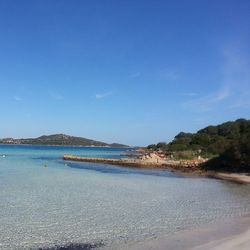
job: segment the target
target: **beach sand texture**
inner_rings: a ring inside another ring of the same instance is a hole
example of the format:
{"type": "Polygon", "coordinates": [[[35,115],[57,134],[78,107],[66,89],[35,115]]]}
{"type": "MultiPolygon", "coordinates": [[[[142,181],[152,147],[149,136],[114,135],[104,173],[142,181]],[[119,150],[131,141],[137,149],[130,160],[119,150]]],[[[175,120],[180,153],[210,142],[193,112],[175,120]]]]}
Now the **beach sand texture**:
{"type": "Polygon", "coordinates": [[[217,241],[212,242],[202,246],[195,248],[195,250],[249,250],[250,248],[250,229],[245,232],[241,234],[231,237],[217,241]]]}
{"type": "Polygon", "coordinates": [[[224,222],[220,222],[197,229],[193,230],[187,230],[180,232],[168,237],[163,237],[159,239],[154,239],[139,243],[136,245],[127,247],[126,249],[137,250],[250,250],[250,215],[243,217],[224,222]]]}

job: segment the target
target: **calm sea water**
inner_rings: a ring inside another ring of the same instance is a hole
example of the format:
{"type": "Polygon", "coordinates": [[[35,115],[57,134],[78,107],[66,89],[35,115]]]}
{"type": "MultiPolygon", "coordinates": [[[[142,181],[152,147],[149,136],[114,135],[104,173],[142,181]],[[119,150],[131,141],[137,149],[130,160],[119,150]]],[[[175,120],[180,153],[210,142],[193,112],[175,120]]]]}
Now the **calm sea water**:
{"type": "Polygon", "coordinates": [[[126,168],[99,164],[65,162],[61,159],[64,153],[97,157],[119,157],[126,152],[122,149],[98,148],[48,147],[16,146],[0,146],[0,249],[32,249],[47,248],[72,244],[102,244],[108,248],[118,249],[128,242],[140,241],[150,237],[155,237],[176,232],[182,229],[197,227],[202,224],[239,216],[250,212],[250,185],[240,185],[218,180],[203,178],[184,178],[165,171],[157,171],[126,168]]]}

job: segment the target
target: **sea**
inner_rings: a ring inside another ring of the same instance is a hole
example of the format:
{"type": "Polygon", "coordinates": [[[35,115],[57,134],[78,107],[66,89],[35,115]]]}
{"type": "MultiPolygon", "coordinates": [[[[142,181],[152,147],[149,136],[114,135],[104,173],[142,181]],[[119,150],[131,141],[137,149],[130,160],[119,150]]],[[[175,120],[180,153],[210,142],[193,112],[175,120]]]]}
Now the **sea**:
{"type": "Polygon", "coordinates": [[[184,230],[241,216],[250,213],[250,185],[242,185],[226,181],[200,177],[187,177],[164,170],[154,170],[133,168],[102,164],[63,161],[64,154],[94,157],[121,158],[128,153],[128,149],[108,148],[43,146],[9,145],[0,145],[0,249],[50,249],[119,249],[134,243],[175,233],[184,230]]]}

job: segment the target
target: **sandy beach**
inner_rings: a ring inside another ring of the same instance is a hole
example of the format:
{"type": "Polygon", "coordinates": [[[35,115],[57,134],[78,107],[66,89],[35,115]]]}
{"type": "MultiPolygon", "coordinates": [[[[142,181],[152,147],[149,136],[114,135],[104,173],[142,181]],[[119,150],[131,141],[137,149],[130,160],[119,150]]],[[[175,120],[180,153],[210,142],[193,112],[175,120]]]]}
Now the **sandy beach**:
{"type": "Polygon", "coordinates": [[[199,229],[189,230],[182,231],[170,236],[161,238],[148,240],[134,245],[129,246],[123,249],[140,250],[246,250],[250,249],[250,215],[237,218],[226,221],[221,221],[214,224],[209,225],[205,225],[199,229]]]}
{"type": "Polygon", "coordinates": [[[208,173],[207,176],[210,177],[225,180],[230,181],[241,184],[250,184],[250,175],[245,173],[226,173],[218,172],[214,172],[212,173],[208,173]]]}

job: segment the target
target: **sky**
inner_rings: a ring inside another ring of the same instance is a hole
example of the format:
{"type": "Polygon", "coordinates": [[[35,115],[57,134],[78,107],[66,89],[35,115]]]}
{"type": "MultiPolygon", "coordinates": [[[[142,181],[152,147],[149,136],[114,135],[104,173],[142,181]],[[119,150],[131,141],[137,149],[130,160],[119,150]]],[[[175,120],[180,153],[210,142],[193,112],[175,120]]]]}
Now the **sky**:
{"type": "Polygon", "coordinates": [[[45,134],[64,133],[109,142],[115,142],[141,146],[162,141],[170,142],[179,131],[194,132],[210,124],[214,125],[230,120],[241,118],[250,119],[250,0],[244,0],[181,0],[172,1],[164,0],[72,0],[9,0],[0,2],[0,137],[11,137],[18,138],[35,137],[45,134]]]}

